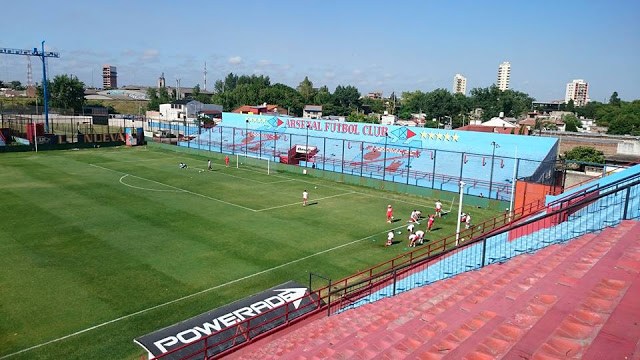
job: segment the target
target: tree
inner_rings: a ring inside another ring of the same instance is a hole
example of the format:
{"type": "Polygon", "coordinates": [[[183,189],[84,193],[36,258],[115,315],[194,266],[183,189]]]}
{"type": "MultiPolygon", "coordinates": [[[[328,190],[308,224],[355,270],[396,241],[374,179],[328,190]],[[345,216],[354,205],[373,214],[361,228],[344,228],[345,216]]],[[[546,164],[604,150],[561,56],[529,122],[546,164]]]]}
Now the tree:
{"type": "Polygon", "coordinates": [[[234,73],[229,73],[225,78],[223,84],[222,89],[223,90],[219,92],[231,91],[234,90],[237,84],[238,80],[238,76],[233,74],[234,73]]]}
{"type": "Polygon", "coordinates": [[[319,88],[317,94],[315,95],[313,103],[317,105],[323,105],[323,115],[335,115],[334,110],[335,109],[334,104],[334,99],[327,86],[323,86],[319,88]]]}
{"type": "Polygon", "coordinates": [[[24,90],[25,88],[21,83],[20,81],[12,81],[10,82],[12,90],[24,90]]]}
{"type": "Polygon", "coordinates": [[[498,116],[500,112],[504,112],[504,116],[517,118],[518,117],[532,108],[533,98],[525,93],[513,90],[508,90],[502,91],[494,85],[487,88],[475,88],[471,90],[469,102],[467,105],[469,109],[480,108],[484,109],[483,116],[484,122],[495,116],[498,116]]]}
{"type": "Polygon", "coordinates": [[[222,93],[224,90],[225,84],[223,80],[216,80],[214,83],[214,92],[217,93],[222,93]]]}
{"type": "Polygon", "coordinates": [[[570,112],[574,112],[575,110],[575,105],[573,99],[570,99],[568,103],[566,104],[564,112],[565,111],[570,112]]]}
{"type": "Polygon", "coordinates": [[[347,121],[352,122],[376,123],[380,122],[379,121],[378,117],[370,115],[366,115],[358,112],[353,112],[347,117],[347,121]]]}
{"type": "Polygon", "coordinates": [[[147,104],[147,110],[152,111],[158,111],[160,103],[156,89],[154,88],[149,87],[147,90],[147,97],[149,98],[149,102],[147,104]]]}
{"type": "Polygon", "coordinates": [[[354,110],[358,110],[360,105],[360,94],[358,90],[353,86],[344,86],[338,85],[333,94],[335,109],[334,111],[335,115],[347,116],[354,110]]]}
{"type": "Polygon", "coordinates": [[[303,98],[306,104],[311,103],[315,96],[316,92],[316,91],[313,87],[313,83],[309,80],[307,76],[305,76],[304,80],[300,82],[300,83],[297,88],[297,90],[303,98]]]}
{"type": "Polygon", "coordinates": [[[564,116],[563,117],[562,119],[565,124],[565,131],[574,132],[578,132],[578,129],[582,127],[582,123],[580,121],[576,116],[572,114],[569,114],[564,116]]]}
{"type": "Polygon", "coordinates": [[[373,99],[366,97],[361,101],[361,106],[366,113],[371,113],[371,112],[379,114],[383,113],[385,109],[384,102],[382,99],[373,99]]]}
{"type": "Polygon", "coordinates": [[[413,118],[412,113],[408,108],[404,107],[402,107],[398,115],[399,119],[406,120],[413,118]]]}
{"type": "Polygon", "coordinates": [[[621,101],[618,95],[617,91],[614,91],[611,96],[609,100],[609,105],[613,106],[620,107],[621,103],[621,101]]]}
{"type": "Polygon", "coordinates": [[[261,89],[259,93],[259,99],[261,102],[265,102],[269,104],[276,104],[285,108],[287,108],[291,115],[301,115],[304,101],[301,94],[293,88],[283,84],[277,83],[269,87],[261,89]]]}
{"type": "Polygon", "coordinates": [[[585,146],[579,146],[574,148],[569,151],[565,152],[565,160],[571,160],[584,162],[597,163],[602,164],[605,160],[603,152],[595,149],[596,148],[585,146]]]}
{"type": "MultiPolygon", "coordinates": [[[[77,112],[81,111],[84,104],[84,83],[80,81],[75,77],[64,75],[58,75],[50,82],[48,82],[48,95],[51,106],[56,108],[71,109],[77,112]]],[[[43,87],[38,85],[37,92],[38,101],[42,102],[43,98],[43,87]]]]}

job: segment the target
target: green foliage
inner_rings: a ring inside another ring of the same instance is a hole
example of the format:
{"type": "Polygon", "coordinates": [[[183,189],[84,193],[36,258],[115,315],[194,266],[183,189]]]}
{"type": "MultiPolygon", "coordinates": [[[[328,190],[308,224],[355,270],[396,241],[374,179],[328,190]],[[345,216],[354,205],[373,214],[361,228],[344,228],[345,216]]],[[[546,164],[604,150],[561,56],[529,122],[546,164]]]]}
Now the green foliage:
{"type": "Polygon", "coordinates": [[[349,115],[352,111],[360,109],[360,94],[356,87],[350,85],[346,86],[338,85],[335,90],[333,94],[333,102],[334,104],[333,115],[345,116],[349,115]]]}
{"type": "Polygon", "coordinates": [[[568,103],[564,103],[559,106],[559,110],[562,111],[575,112],[576,108],[573,100],[571,98],[568,103]]]}
{"type": "Polygon", "coordinates": [[[259,95],[261,101],[270,104],[276,104],[285,108],[287,108],[291,115],[297,116],[301,116],[305,101],[303,100],[303,96],[293,88],[283,84],[278,83],[268,87],[261,89],[259,95]]]}
{"type": "Polygon", "coordinates": [[[399,119],[406,120],[411,119],[412,117],[412,112],[406,107],[402,107],[398,115],[399,119]]]}
{"type": "Polygon", "coordinates": [[[616,91],[614,91],[611,96],[609,100],[609,105],[619,107],[621,103],[620,97],[619,99],[618,94],[616,91]]]}
{"type": "Polygon", "coordinates": [[[578,129],[582,127],[582,125],[580,121],[575,115],[571,114],[567,115],[565,115],[562,119],[565,124],[565,131],[574,132],[578,132],[578,129]]]}
{"type": "Polygon", "coordinates": [[[353,122],[374,123],[378,123],[379,121],[378,117],[370,115],[366,115],[362,113],[358,112],[353,112],[347,117],[347,121],[353,122]]]}
{"type": "Polygon", "coordinates": [[[596,148],[585,146],[578,146],[566,152],[564,157],[566,160],[570,160],[586,162],[597,163],[604,163],[605,160],[603,152],[595,149],[596,148]]]}
{"type": "Polygon", "coordinates": [[[150,100],[147,105],[147,110],[154,111],[159,111],[159,104],[171,103],[172,99],[167,88],[163,87],[158,89],[150,88],[147,89],[147,94],[150,100]]]}
{"type": "Polygon", "coordinates": [[[370,112],[380,114],[382,114],[385,110],[384,100],[380,99],[363,98],[361,102],[362,109],[366,111],[364,112],[370,112]]]}
{"type": "Polygon", "coordinates": [[[303,100],[306,104],[311,104],[313,101],[316,94],[316,90],[313,87],[313,83],[305,76],[304,80],[300,82],[300,83],[297,88],[297,90],[300,94],[302,96],[303,100]]]}
{"type": "Polygon", "coordinates": [[[630,103],[628,102],[621,102],[620,107],[612,106],[616,110],[616,117],[609,122],[608,134],[626,135],[625,134],[636,136],[640,136],[640,100],[636,100],[630,103]]]}
{"type": "Polygon", "coordinates": [[[512,117],[516,118],[531,109],[532,103],[534,99],[525,93],[513,90],[500,91],[494,84],[490,87],[486,88],[475,88],[470,91],[471,96],[470,100],[472,109],[478,107],[484,109],[483,120],[486,121],[502,112],[507,117],[512,117]]]}
{"type": "Polygon", "coordinates": [[[10,82],[12,90],[25,90],[25,89],[24,85],[23,87],[20,81],[12,81],[10,82]]]}
{"type": "MultiPolygon", "coordinates": [[[[71,109],[77,112],[81,112],[84,104],[84,83],[78,80],[78,78],[67,75],[58,75],[53,80],[48,82],[47,90],[50,103],[52,108],[71,109]]],[[[43,88],[41,85],[36,88],[36,93],[39,103],[43,103],[43,88]]]]}

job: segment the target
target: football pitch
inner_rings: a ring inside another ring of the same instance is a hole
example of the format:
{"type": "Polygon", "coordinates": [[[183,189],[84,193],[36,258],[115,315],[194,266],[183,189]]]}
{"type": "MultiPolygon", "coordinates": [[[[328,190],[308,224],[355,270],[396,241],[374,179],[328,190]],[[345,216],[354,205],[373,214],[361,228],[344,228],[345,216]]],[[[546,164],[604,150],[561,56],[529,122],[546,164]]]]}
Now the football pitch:
{"type": "MultiPolygon", "coordinates": [[[[158,149],[117,147],[97,149],[0,154],[0,355],[0,359],[137,359],[145,352],[132,342],[133,338],[159,329],[289,280],[307,284],[310,271],[337,280],[409,251],[406,235],[407,220],[413,208],[432,213],[436,199],[389,192],[316,178],[298,173],[278,172],[245,165],[236,169],[234,157],[229,168],[214,159],[213,170],[206,171],[207,157],[158,149]],[[385,248],[386,234],[391,228],[400,231],[393,246],[385,248]],[[387,204],[393,205],[396,222],[388,225],[385,217],[387,204]],[[301,201],[303,190],[309,191],[309,206],[303,207],[301,201]],[[179,169],[179,162],[186,162],[188,169],[179,169]]],[[[432,233],[427,233],[427,240],[437,240],[455,232],[455,215],[437,219],[432,233]]],[[[465,207],[463,211],[471,213],[475,224],[496,215],[497,211],[465,207]]],[[[447,211],[455,197],[453,214],[457,209],[457,194],[442,199],[447,211]]],[[[426,221],[416,227],[424,230],[426,221]]]]}

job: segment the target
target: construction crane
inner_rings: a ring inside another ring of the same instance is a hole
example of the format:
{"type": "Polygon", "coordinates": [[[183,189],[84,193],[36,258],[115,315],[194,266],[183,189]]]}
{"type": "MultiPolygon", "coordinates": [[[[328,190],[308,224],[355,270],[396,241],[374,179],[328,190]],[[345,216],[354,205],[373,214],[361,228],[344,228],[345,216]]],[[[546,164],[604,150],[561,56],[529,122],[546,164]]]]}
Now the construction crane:
{"type": "Polygon", "coordinates": [[[43,88],[44,102],[45,124],[45,132],[49,134],[48,109],[48,102],[46,66],[46,58],[52,57],[54,58],[58,58],[61,56],[56,52],[44,51],[44,47],[45,41],[41,41],[41,52],[37,48],[33,48],[33,50],[18,49],[4,48],[0,48],[0,54],[31,56],[35,56],[40,58],[42,62],[43,68],[43,88]]]}

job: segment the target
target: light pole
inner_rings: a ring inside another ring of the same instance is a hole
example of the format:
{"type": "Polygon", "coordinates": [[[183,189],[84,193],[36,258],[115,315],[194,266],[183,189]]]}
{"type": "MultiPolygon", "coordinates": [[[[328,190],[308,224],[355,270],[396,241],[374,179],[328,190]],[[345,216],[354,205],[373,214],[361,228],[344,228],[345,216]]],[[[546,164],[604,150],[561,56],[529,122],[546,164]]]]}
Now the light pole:
{"type": "Polygon", "coordinates": [[[509,220],[510,222],[513,215],[514,196],[516,181],[516,175],[518,163],[517,156],[517,145],[515,149],[514,160],[514,166],[512,179],[511,190],[510,202],[509,213],[509,220]]]}
{"type": "Polygon", "coordinates": [[[248,121],[249,123],[248,117],[245,121],[245,156],[247,156],[248,152],[248,121]]]}
{"type": "Polygon", "coordinates": [[[306,138],[305,157],[305,167],[308,167],[308,162],[309,144],[309,131],[310,125],[307,125],[306,128],[306,138]]]}
{"type": "Polygon", "coordinates": [[[459,201],[459,203],[457,220],[456,235],[456,246],[460,245],[459,244],[459,241],[461,222],[462,207],[463,201],[464,190],[465,182],[461,181],[459,183],[460,188],[459,201]]]}
{"type": "Polygon", "coordinates": [[[383,171],[383,181],[385,181],[386,169],[387,148],[387,146],[388,135],[386,132],[385,134],[385,142],[383,150],[384,152],[383,171]]]}
{"type": "Polygon", "coordinates": [[[490,176],[490,180],[488,197],[490,200],[491,196],[493,179],[494,164],[495,156],[495,150],[500,147],[499,144],[492,140],[491,144],[493,148],[492,153],[491,165],[490,176]]]}

